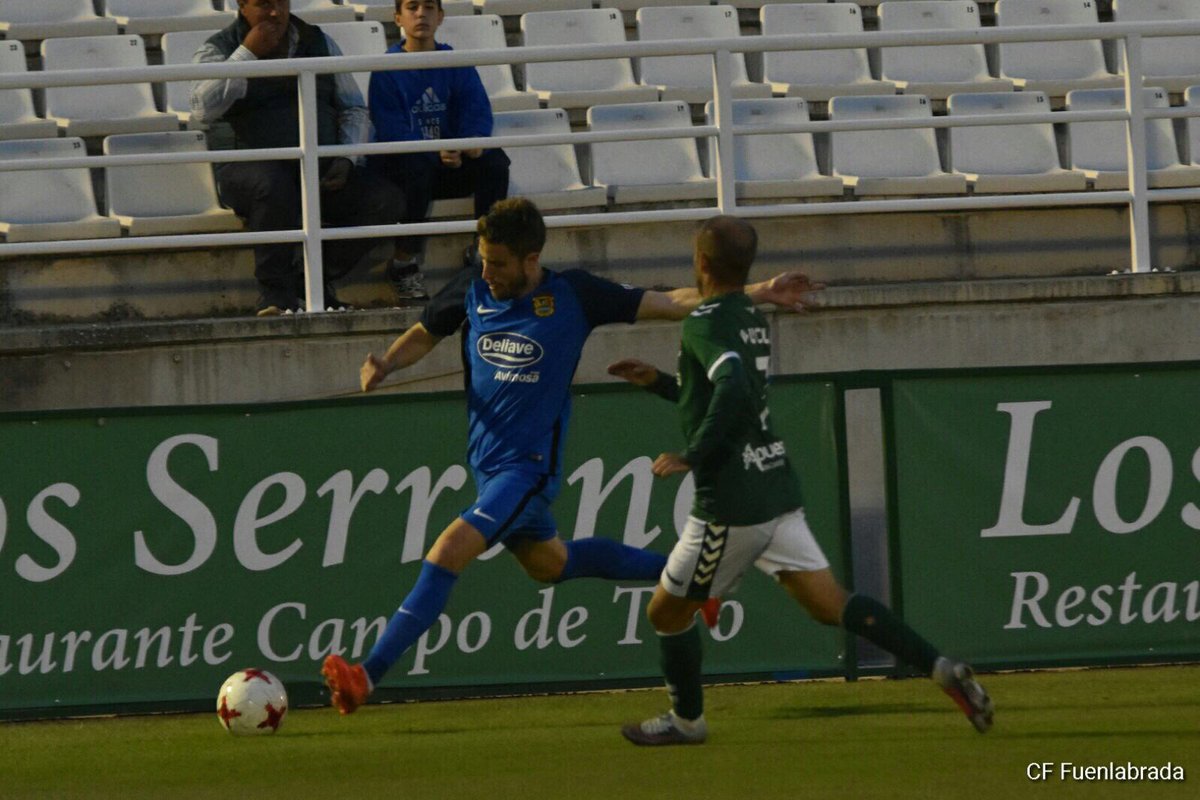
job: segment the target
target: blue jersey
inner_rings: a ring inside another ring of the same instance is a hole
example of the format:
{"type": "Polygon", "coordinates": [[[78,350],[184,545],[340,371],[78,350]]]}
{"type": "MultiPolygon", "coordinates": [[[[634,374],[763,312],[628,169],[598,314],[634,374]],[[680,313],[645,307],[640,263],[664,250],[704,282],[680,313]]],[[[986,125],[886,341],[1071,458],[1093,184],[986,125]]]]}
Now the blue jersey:
{"type": "Polygon", "coordinates": [[[468,461],[475,471],[485,474],[512,469],[557,476],[561,469],[562,450],[570,414],[570,387],[585,341],[593,328],[607,323],[634,323],[644,290],[619,285],[577,269],[559,273],[544,269],[544,279],[533,292],[514,300],[496,301],[477,268],[467,268],[432,298],[421,319],[428,332],[443,338],[463,327],[462,344],[469,419],[468,461]]]}

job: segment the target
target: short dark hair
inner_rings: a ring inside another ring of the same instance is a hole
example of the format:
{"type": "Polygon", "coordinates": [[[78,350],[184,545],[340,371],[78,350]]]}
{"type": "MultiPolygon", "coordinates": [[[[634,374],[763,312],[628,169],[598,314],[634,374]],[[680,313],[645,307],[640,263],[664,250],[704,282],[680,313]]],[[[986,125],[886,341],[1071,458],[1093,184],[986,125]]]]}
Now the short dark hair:
{"type": "Polygon", "coordinates": [[[703,222],[697,234],[696,249],[707,258],[712,277],[722,284],[732,286],[744,286],[757,252],[757,233],[754,227],[744,219],[728,215],[718,215],[703,222]]]}
{"type": "Polygon", "coordinates": [[[490,243],[504,245],[515,255],[520,258],[542,251],[546,240],[546,227],[540,211],[533,202],[523,197],[512,197],[495,203],[486,215],[478,219],[476,233],[490,243]]]}
{"type": "MultiPolygon", "coordinates": [[[[401,8],[402,4],[407,0],[395,0],[395,12],[400,13],[402,9],[401,8]]],[[[436,0],[438,10],[442,10],[443,7],[442,0],[436,0]]]]}

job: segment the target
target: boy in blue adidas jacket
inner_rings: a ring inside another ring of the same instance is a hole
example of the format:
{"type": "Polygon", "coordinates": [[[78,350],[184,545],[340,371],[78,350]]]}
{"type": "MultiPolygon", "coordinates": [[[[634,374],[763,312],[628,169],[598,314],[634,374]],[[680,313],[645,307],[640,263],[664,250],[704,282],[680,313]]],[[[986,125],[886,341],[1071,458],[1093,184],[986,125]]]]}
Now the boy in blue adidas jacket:
{"type": "MultiPolygon", "coordinates": [[[[475,67],[458,67],[431,69],[395,70],[371,74],[368,105],[378,141],[407,141],[491,136],[493,123],[491,105],[475,67]]],[[[373,157],[370,163],[404,191],[407,200],[405,222],[420,222],[427,219],[432,199],[473,196],[475,217],[484,216],[496,201],[507,197],[509,160],[500,148],[401,154],[373,157]]],[[[444,17],[441,0],[396,0],[395,20],[405,37],[387,51],[398,55],[452,49],[435,41],[436,32],[444,17]]],[[[414,258],[421,242],[414,236],[399,240],[391,277],[399,290],[407,276],[419,276],[414,258]]]]}

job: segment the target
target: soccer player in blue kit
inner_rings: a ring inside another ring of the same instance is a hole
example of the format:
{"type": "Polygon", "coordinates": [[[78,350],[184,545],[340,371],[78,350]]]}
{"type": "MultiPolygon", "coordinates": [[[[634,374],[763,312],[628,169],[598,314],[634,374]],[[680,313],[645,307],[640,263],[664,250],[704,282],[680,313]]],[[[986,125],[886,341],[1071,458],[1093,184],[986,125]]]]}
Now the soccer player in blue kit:
{"type": "MultiPolygon", "coordinates": [[[[419,578],[362,664],[350,664],[338,655],[328,655],[321,669],[334,706],[347,715],[360,706],[394,663],[438,619],[462,570],[492,546],[501,541],[534,580],[553,583],[584,577],[656,581],[665,563],[665,556],[601,538],[561,541],[549,508],[559,489],[563,445],[570,412],[570,385],[586,338],[598,325],[654,319],[681,320],[697,306],[701,297],[694,287],[661,292],[618,285],[582,270],[550,271],[539,264],[547,230],[538,208],[525,198],[512,198],[497,203],[477,224],[482,268],[465,268],[430,301],[420,321],[400,336],[382,358],[369,354],[361,369],[361,388],[370,392],[393,371],[416,364],[442,339],[462,329],[462,348],[468,403],[468,457],[476,483],[478,498],[444,529],[426,555],[419,578]]],[[[801,309],[814,286],[800,273],[788,273],[746,288],[752,300],[801,309]]]]}

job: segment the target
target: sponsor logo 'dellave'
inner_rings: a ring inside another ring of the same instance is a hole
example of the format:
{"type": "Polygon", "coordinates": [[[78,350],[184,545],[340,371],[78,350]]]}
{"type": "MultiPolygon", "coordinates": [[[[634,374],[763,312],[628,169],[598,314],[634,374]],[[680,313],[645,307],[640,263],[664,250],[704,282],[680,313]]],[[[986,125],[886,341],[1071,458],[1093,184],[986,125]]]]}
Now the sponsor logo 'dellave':
{"type": "Polygon", "coordinates": [[[531,366],[543,359],[544,349],[537,341],[519,334],[508,332],[497,332],[481,335],[476,344],[478,355],[491,365],[506,369],[518,369],[531,366]]]}

